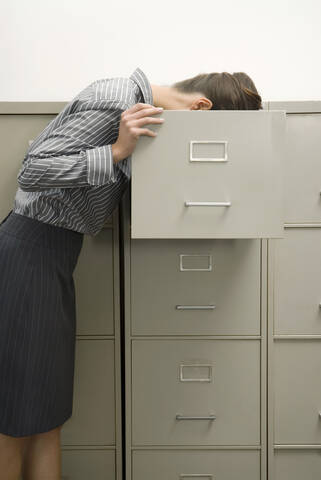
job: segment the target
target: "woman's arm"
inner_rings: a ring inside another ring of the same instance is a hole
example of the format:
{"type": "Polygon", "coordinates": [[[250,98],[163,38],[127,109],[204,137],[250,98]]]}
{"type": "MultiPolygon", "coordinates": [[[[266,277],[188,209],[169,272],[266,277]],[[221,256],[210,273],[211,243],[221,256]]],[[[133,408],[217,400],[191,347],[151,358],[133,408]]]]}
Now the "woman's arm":
{"type": "Polygon", "coordinates": [[[108,109],[108,102],[95,101],[94,96],[92,100],[81,101],[77,100],[77,111],[66,116],[59,125],[47,134],[42,141],[34,140],[25,157],[22,166],[17,176],[18,183],[21,189],[27,191],[37,191],[57,187],[66,188],[88,186],[95,186],[114,183],[116,179],[114,165],[118,160],[116,150],[110,142],[114,139],[122,109],[108,109]]]}

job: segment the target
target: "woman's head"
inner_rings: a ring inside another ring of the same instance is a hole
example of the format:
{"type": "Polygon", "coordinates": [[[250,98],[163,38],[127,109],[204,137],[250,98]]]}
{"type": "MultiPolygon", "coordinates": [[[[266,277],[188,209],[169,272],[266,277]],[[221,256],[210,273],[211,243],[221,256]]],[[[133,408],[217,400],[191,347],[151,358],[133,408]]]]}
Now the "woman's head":
{"type": "Polygon", "coordinates": [[[203,95],[212,102],[211,110],[254,110],[263,109],[262,100],[251,78],[245,72],[236,72],[232,74],[226,72],[218,73],[217,72],[206,74],[204,73],[175,83],[170,85],[183,93],[202,92],[203,95]]]}

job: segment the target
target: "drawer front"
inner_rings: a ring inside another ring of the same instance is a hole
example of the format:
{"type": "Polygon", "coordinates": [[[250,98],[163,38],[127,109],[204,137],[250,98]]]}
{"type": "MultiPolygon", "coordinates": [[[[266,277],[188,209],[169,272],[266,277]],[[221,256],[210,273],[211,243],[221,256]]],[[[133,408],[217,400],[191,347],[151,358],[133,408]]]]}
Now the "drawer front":
{"type": "Polygon", "coordinates": [[[275,474],[273,480],[320,480],[321,472],[321,450],[314,449],[316,450],[279,450],[275,451],[275,466],[274,464],[275,474]]]}
{"type": "Polygon", "coordinates": [[[95,236],[84,235],[84,242],[74,274],[76,294],[77,310],[77,334],[82,335],[114,335],[114,271],[113,256],[114,252],[113,245],[113,232],[112,228],[104,228],[95,236]]]}
{"type": "Polygon", "coordinates": [[[321,163],[320,159],[321,141],[320,135],[321,127],[321,114],[316,113],[310,114],[288,114],[286,121],[287,125],[286,134],[286,154],[283,162],[284,176],[285,208],[285,223],[312,222],[321,222],[321,163]]]}
{"type": "Polygon", "coordinates": [[[147,125],[152,130],[157,131],[157,137],[140,136],[132,156],[132,186],[131,191],[132,207],[131,238],[246,238],[283,237],[284,211],[283,186],[281,163],[284,154],[285,126],[285,113],[281,111],[227,111],[164,111],[162,115],[166,121],[161,125],[147,125]],[[209,205],[199,205],[198,202],[210,202],[209,205]]]}
{"type": "Polygon", "coordinates": [[[209,451],[195,450],[181,451],[177,450],[173,451],[167,450],[158,451],[134,450],[132,454],[133,473],[131,479],[136,480],[216,480],[260,480],[260,452],[251,450],[221,450],[217,451],[213,450],[209,451]]]}
{"type": "Polygon", "coordinates": [[[115,454],[113,450],[108,451],[106,450],[62,450],[62,480],[86,480],[90,479],[99,480],[116,480],[115,463],[115,454]]]}
{"type": "Polygon", "coordinates": [[[137,340],[132,340],[132,445],[258,445],[260,440],[260,340],[178,340],[137,340]]]}
{"type": "Polygon", "coordinates": [[[274,367],[275,409],[274,414],[275,444],[321,444],[321,342],[317,339],[311,340],[276,340],[274,347],[274,367]]]}
{"type": "Polygon", "coordinates": [[[229,335],[260,334],[260,240],[256,239],[197,240],[193,239],[152,240],[137,239],[131,241],[131,319],[132,331],[134,335],[162,334],[167,335],[208,334],[229,335]]]}
{"type": "Polygon", "coordinates": [[[321,228],[286,228],[284,239],[272,240],[275,251],[274,298],[274,331],[278,334],[321,334],[321,228]]]}
{"type": "Polygon", "coordinates": [[[82,340],[78,339],[76,343],[74,395],[73,412],[72,416],[64,423],[61,437],[63,445],[115,445],[115,390],[114,385],[115,381],[114,352],[114,340],[98,339],[100,340],[82,340]]]}

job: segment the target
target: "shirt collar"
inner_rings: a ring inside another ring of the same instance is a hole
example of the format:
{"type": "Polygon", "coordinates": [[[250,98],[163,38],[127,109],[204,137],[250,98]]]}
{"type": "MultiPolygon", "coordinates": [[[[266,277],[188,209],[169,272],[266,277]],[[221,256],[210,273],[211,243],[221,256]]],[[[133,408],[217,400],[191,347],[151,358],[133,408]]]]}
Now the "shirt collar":
{"type": "Polygon", "coordinates": [[[153,105],[153,97],[151,85],[147,77],[143,71],[142,71],[138,66],[130,76],[129,78],[133,81],[138,85],[140,89],[145,103],[153,105]]]}

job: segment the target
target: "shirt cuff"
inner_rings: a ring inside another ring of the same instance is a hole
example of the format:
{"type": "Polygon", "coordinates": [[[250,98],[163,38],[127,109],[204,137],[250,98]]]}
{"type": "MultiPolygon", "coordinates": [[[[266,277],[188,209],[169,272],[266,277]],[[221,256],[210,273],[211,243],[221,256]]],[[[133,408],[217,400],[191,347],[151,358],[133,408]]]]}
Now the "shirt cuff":
{"type": "Polygon", "coordinates": [[[88,171],[87,172],[87,180],[90,185],[103,185],[109,183],[114,183],[116,179],[113,160],[112,145],[108,144],[103,146],[96,147],[92,149],[86,150],[88,171]]]}

